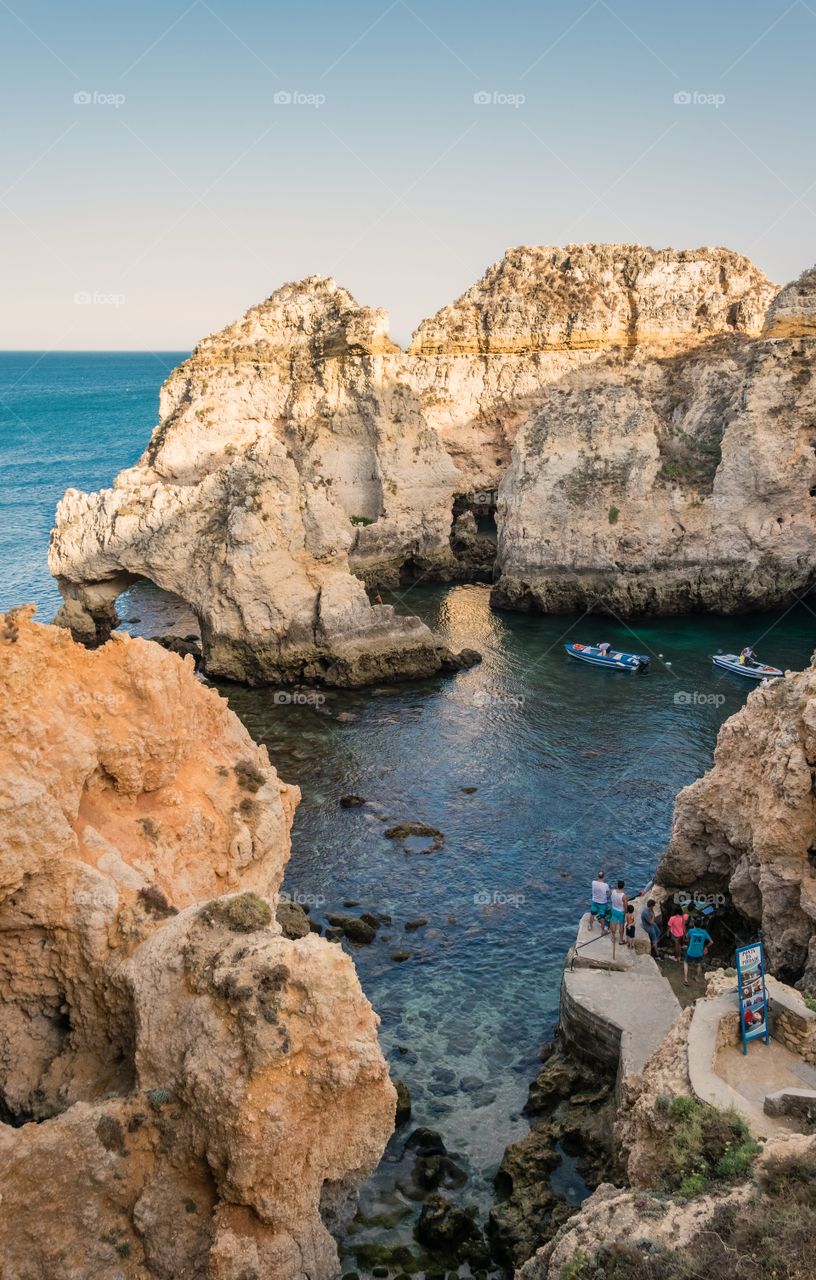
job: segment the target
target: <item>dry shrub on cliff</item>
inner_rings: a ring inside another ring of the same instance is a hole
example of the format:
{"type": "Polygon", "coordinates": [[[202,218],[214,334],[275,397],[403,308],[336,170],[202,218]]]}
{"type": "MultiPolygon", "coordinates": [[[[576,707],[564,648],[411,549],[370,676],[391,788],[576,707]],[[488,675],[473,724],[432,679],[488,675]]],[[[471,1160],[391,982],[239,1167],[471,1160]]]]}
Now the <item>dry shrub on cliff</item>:
{"type": "Polygon", "coordinates": [[[561,1270],[559,1280],[706,1280],[727,1276],[732,1280],[812,1280],[814,1274],[813,1241],[816,1236],[816,1156],[811,1154],[781,1159],[765,1169],[752,1199],[739,1207],[727,1203],[716,1209],[703,1230],[680,1252],[666,1249],[644,1239],[604,1246],[591,1255],[579,1251],[561,1270]]]}
{"type": "Polygon", "coordinates": [[[200,916],[206,923],[224,925],[233,932],[244,933],[253,932],[266,927],[271,923],[272,913],[270,905],[255,893],[247,892],[236,896],[213,900],[201,909],[200,916]]]}

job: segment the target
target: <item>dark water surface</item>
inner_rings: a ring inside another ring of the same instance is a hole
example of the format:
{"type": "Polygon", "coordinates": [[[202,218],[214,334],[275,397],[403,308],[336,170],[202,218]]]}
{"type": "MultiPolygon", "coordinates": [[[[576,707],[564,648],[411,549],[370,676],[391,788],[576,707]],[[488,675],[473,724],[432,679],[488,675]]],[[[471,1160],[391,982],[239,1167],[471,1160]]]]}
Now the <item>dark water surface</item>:
{"type": "MultiPolygon", "coordinates": [[[[445,635],[452,647],[474,646],[485,655],[481,666],[450,678],[391,688],[328,694],[321,705],[282,701],[279,693],[223,686],[233,707],[268,751],[283,778],[303,788],[285,886],[319,917],[349,900],[393,918],[374,945],[352,948],[363,987],[381,1016],[381,1042],[394,1071],[412,1090],[414,1124],[437,1128],[472,1176],[456,1199],[488,1209],[492,1176],[506,1145],[528,1128],[520,1114],[540,1043],[549,1036],[556,1016],[561,966],[594,874],[601,866],[636,891],[648,882],[667,838],[675,793],[709,767],[717,728],[746,701],[747,682],[711,667],[712,652],[754,642],[763,658],[783,667],[802,668],[814,648],[814,613],[804,604],[783,613],[731,619],[696,617],[622,624],[599,620],[491,613],[486,587],[412,588],[393,600],[402,611],[417,613],[445,635]],[[653,656],[648,675],[599,671],[566,658],[564,640],[603,640],[653,656]],[[429,855],[384,837],[385,826],[405,819],[425,822],[444,832],[444,846],[429,855]],[[352,791],[366,798],[365,807],[343,810],[339,797],[352,791]],[[410,933],[404,923],[423,916],[429,924],[410,933]]],[[[181,355],[0,355],[0,609],[33,598],[47,620],[60,600],[44,563],[54,506],[66,487],[99,488],[140,455],[156,417],[158,386],[181,355]]],[[[355,1269],[353,1249],[360,1243],[409,1243],[418,1205],[405,1194],[407,1162],[401,1158],[405,1134],[393,1140],[383,1164],[363,1190],[360,1212],[347,1241],[346,1270],[355,1269]]],[[[188,630],[193,622],[184,607],[140,583],[123,603],[133,631],[188,630]]],[[[561,1171],[565,1193],[576,1198],[575,1175],[567,1164],[561,1171]]]]}
{"type": "MultiPolygon", "coordinates": [[[[814,643],[814,613],[801,604],[784,615],[754,615],[735,620],[698,617],[620,624],[604,620],[497,614],[490,610],[487,587],[413,588],[397,602],[443,632],[453,647],[476,646],[485,661],[467,673],[409,687],[329,694],[323,707],[279,704],[273,691],[227,690],[233,706],[257,739],[266,743],[281,775],[303,787],[286,887],[319,914],[351,900],[394,917],[385,940],[352,949],[363,986],[382,1019],[381,1040],[394,1072],[407,1082],[415,1104],[411,1123],[439,1129],[448,1148],[462,1154],[472,1178],[458,1198],[485,1211],[491,1201],[493,1175],[507,1144],[528,1130],[519,1113],[537,1065],[537,1050],[556,1020],[561,967],[595,872],[601,867],[636,891],[648,884],[667,839],[675,793],[708,768],[718,727],[746,701],[747,681],[712,668],[711,653],[756,640],[759,652],[783,667],[806,665],[814,643]],[[569,659],[563,641],[603,639],[652,656],[649,674],[600,671],[569,659]],[[382,835],[386,825],[416,819],[444,832],[444,847],[428,855],[406,850],[382,835]],[[371,803],[344,811],[338,799],[349,792],[371,803]],[[427,916],[427,927],[408,933],[404,922],[427,916]],[[390,959],[396,949],[411,952],[404,963],[390,959]],[[358,717],[348,724],[333,718],[345,711],[358,717]]],[[[406,1185],[402,1134],[363,1193],[361,1213],[347,1243],[410,1240],[412,1205],[397,1184],[406,1185]]],[[[564,1192],[574,1198],[574,1179],[564,1167],[564,1192]]]]}

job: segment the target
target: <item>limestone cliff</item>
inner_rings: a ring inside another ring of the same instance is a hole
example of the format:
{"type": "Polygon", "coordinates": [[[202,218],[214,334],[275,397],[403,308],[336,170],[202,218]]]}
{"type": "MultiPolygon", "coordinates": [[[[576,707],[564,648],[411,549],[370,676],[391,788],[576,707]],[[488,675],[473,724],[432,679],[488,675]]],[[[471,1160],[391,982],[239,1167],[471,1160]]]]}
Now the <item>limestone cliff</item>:
{"type": "Polygon", "coordinates": [[[782,290],[774,301],[769,310],[762,335],[767,338],[816,338],[816,266],[807,271],[797,280],[791,283],[782,290]]]}
{"type": "Polygon", "coordinates": [[[610,360],[573,374],[543,391],[538,406],[519,432],[499,495],[499,578],[494,593],[495,604],[557,612],[598,608],[626,614],[707,611],[729,612],[769,607],[809,588],[816,572],[816,461],[813,426],[816,416],[816,388],[811,373],[816,343],[749,340],[735,336],[671,357],[640,351],[627,361],[610,360]]]}
{"type": "Polygon", "coordinates": [[[208,671],[243,680],[273,682],[303,679],[350,686],[384,678],[431,675],[448,660],[442,645],[418,619],[397,616],[392,606],[370,606],[361,580],[350,573],[350,555],[360,563],[428,557],[453,564],[449,538],[455,471],[436,435],[420,420],[412,391],[393,366],[382,313],[363,308],[332,281],[313,278],[284,288],[223,333],[205,340],[168,380],[162,392],[159,425],[138,465],[118,476],[112,489],[88,496],[69,489],[59,506],[49,559],[66,601],[60,618],[80,637],[104,636],[115,622],[114,600],[129,583],[143,576],[186,599],[199,617],[208,671]]]}
{"type": "Polygon", "coordinates": [[[290,942],[273,919],[298,791],[284,784],[222,698],[196,681],[192,665],[148,642],[116,636],[93,653],[75,644],[65,631],[33,624],[26,611],[0,619],[0,1255],[6,1280],[121,1277],[125,1280],[304,1280],[335,1275],[338,1254],[319,1212],[376,1166],[393,1126],[395,1097],[377,1041],[376,1022],[347,955],[314,935],[290,942]]]}
{"type": "Polygon", "coordinates": [[[204,340],[164,385],[157,428],[142,459],[98,495],[68,491],[58,508],[49,561],[65,600],[60,619],[79,636],[97,639],[115,625],[115,597],[136,578],[146,577],[186,599],[199,616],[209,670],[249,681],[321,680],[339,685],[430,673],[452,663],[424,625],[367,601],[364,586],[485,576],[485,548],[464,547],[455,522],[469,507],[497,511],[498,535],[494,604],[551,610],[606,606],[623,612],[770,607],[811,584],[816,566],[812,488],[816,490],[809,322],[782,323],[783,312],[807,317],[813,283],[805,276],[789,306],[782,295],[761,331],[777,289],[743,257],[724,249],[659,250],[621,244],[512,249],[463,297],[420,326],[407,353],[388,340],[385,313],[361,306],[335,282],[317,276],[285,286],[235,324],[204,340]]]}
{"type": "Polygon", "coordinates": [[[694,887],[724,893],[741,916],[763,929],[771,971],[816,995],[816,800],[813,780],[816,767],[816,666],[799,673],[791,673],[752,692],[743,709],[726,721],[719,733],[712,770],[677,795],[670,844],[658,868],[657,881],[670,889],[694,887]]]}

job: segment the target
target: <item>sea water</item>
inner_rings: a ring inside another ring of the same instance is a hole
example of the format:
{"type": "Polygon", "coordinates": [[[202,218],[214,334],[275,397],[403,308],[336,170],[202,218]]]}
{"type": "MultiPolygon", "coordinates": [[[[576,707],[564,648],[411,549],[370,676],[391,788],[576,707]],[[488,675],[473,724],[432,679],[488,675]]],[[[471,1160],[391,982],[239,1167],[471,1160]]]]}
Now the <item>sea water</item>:
{"type": "MultiPolygon", "coordinates": [[[[527,1131],[521,1111],[541,1043],[551,1035],[557,1012],[561,966],[598,869],[636,892],[648,883],[667,840],[675,794],[710,767],[718,727],[746,701],[749,683],[712,667],[711,654],[753,643],[764,660],[795,669],[808,664],[814,643],[816,617],[808,601],[774,613],[726,619],[705,616],[623,622],[595,617],[548,617],[493,612],[484,586],[425,587],[421,584],[387,597],[403,612],[417,614],[442,633],[451,647],[475,646],[484,656],[481,665],[452,677],[351,692],[324,691],[303,702],[276,691],[220,686],[255,738],[265,743],[281,777],[302,787],[285,887],[320,920],[348,902],[391,918],[372,945],[351,947],[362,985],[381,1018],[380,1041],[394,1073],[407,1083],[414,1103],[411,1124],[436,1128],[469,1174],[468,1186],[453,1196],[487,1211],[492,1179],[506,1144],[527,1131]],[[648,674],[596,670],[567,657],[564,643],[602,641],[651,656],[648,674]],[[428,823],[445,835],[441,848],[426,853],[427,841],[396,842],[383,832],[401,820],[428,823]],[[341,808],[340,799],[351,792],[366,799],[363,807],[341,808]],[[404,924],[423,918],[429,923],[411,932],[404,924]]],[[[44,562],[55,503],[67,486],[95,489],[138,458],[156,418],[158,386],[179,355],[13,355],[0,357],[0,608],[35,599],[46,621],[60,602],[44,562]]],[[[360,1211],[345,1243],[348,1270],[359,1242],[409,1244],[418,1206],[405,1193],[404,1134],[395,1137],[379,1170],[362,1190],[360,1211]]],[[[132,632],[189,627],[188,611],[152,588],[137,584],[122,604],[132,632]]]]}

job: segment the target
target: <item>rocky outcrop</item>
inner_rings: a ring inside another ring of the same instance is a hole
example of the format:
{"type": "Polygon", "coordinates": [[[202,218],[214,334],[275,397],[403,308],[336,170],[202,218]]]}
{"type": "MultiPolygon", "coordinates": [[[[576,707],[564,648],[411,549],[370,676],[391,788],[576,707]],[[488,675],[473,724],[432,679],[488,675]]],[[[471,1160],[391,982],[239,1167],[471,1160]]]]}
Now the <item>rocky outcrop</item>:
{"type": "Polygon", "coordinates": [[[338,1254],[328,1228],[357,1181],[376,1166],[394,1124],[395,1095],[377,1041],[375,1015],[362,994],[350,958],[312,933],[291,941],[276,922],[274,907],[289,849],[289,828],[299,792],[284,784],[219,694],[196,682],[192,657],[182,660],[151,643],[118,635],[93,652],[76,645],[64,630],[35,625],[26,610],[0,620],[0,1227],[3,1276],[15,1280],[122,1277],[126,1280],[292,1280],[336,1275],[338,1254]]]}
{"type": "Polygon", "coordinates": [[[816,994],[816,801],[812,784],[816,765],[816,668],[812,665],[801,673],[791,673],[752,692],[743,708],[724,723],[719,735],[712,769],[677,796],[670,843],[658,869],[657,881],[669,891],[694,886],[708,892],[723,893],[740,916],[763,930],[770,970],[787,981],[796,980],[803,990],[816,994]]]}
{"type": "Polygon", "coordinates": [[[810,380],[814,353],[810,343],[752,341],[731,337],[679,355],[658,358],[641,350],[626,362],[612,360],[575,373],[543,391],[539,404],[516,436],[511,464],[499,491],[498,508],[500,576],[492,597],[496,605],[560,612],[595,608],[625,614],[706,611],[731,612],[771,606],[809,588],[816,572],[816,466],[813,425],[816,412],[816,385],[810,380]]]}
{"type": "Polygon", "coordinates": [[[816,267],[804,272],[800,278],[786,286],[778,295],[769,309],[762,336],[772,339],[781,339],[816,338],[816,267]]]}
{"type": "Polygon", "coordinates": [[[97,495],[69,490],[58,507],[49,560],[65,600],[59,619],[82,639],[99,640],[116,624],[115,598],[141,576],[183,597],[199,616],[207,668],[248,682],[310,680],[343,685],[430,674],[444,667],[443,647],[421,622],[369,601],[364,587],[496,577],[495,605],[553,610],[605,605],[625,613],[769,606],[810,584],[814,572],[812,339],[801,325],[796,337],[758,337],[776,289],[747,259],[723,249],[659,250],[624,245],[514,248],[455,303],[421,324],[407,353],[388,340],[385,313],[361,306],[334,281],[317,276],[283,287],[235,324],[201,342],[161,390],[160,420],[143,458],[97,495]],[[497,513],[499,544],[477,533],[467,518],[472,513],[497,513]]]}
{"type": "Polygon", "coordinates": [[[351,558],[361,572],[379,565],[385,578],[396,564],[456,566],[449,542],[451,501],[457,474],[440,441],[421,419],[414,394],[389,354],[397,350],[384,335],[384,314],[360,306],[333,281],[312,278],[283,288],[236,324],[203,342],[162,388],[159,425],[138,465],[118,475],[113,488],[91,496],[69,489],[59,506],[49,559],[66,601],[59,619],[81,638],[103,637],[115,623],[115,599],[128,584],[142,576],[187,600],[199,618],[208,671],[244,681],[275,683],[303,679],[348,686],[386,679],[428,676],[442,668],[445,648],[418,619],[398,616],[392,606],[369,604],[362,580],[350,571],[351,558]]]}
{"type": "Polygon", "coordinates": [[[775,290],[765,276],[745,257],[717,247],[680,251],[621,244],[514,247],[458,300],[421,324],[413,337],[410,352],[421,355],[528,355],[537,351],[594,350],[656,342],[670,346],[724,332],[759,333],[775,290]]]}

